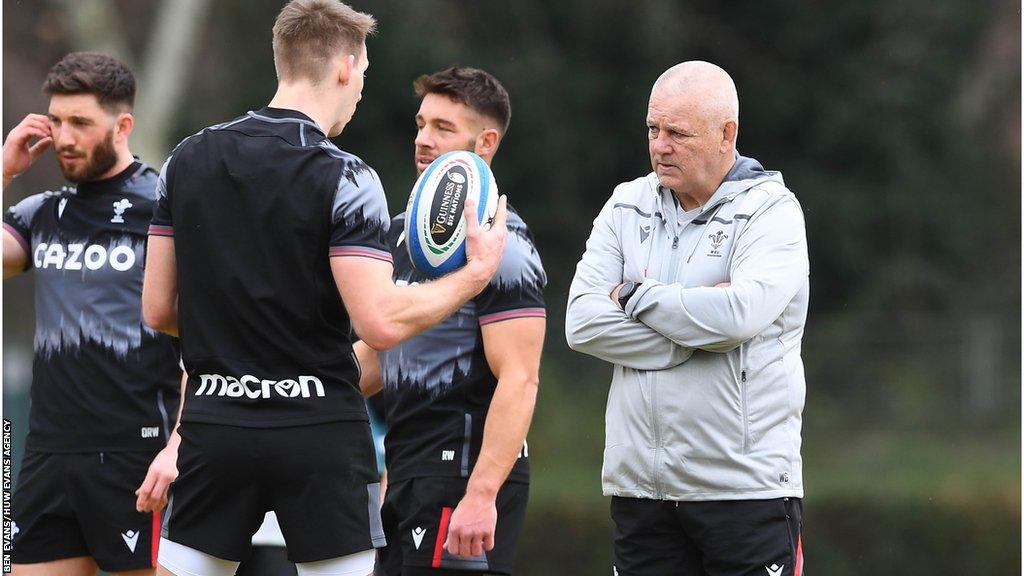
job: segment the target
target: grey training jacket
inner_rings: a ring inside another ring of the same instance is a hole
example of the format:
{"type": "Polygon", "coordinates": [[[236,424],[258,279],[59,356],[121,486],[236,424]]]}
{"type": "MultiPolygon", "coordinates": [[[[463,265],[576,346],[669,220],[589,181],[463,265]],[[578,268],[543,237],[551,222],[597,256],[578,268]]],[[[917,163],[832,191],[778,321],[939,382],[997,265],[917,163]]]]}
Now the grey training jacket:
{"type": "Polygon", "coordinates": [[[764,171],[756,161],[741,156],[711,199],[690,222],[679,218],[673,192],[660,186],[655,173],[618,186],[598,216],[570,289],[566,323],[569,347],[615,364],[606,412],[606,440],[602,475],[604,495],[685,501],[760,499],[802,497],[801,416],[806,393],[800,346],[808,303],[808,257],[802,209],[778,172],[764,171]],[[616,285],[629,280],[643,283],[623,311],[608,296],[616,285]],[[732,286],[714,289],[715,284],[729,281],[732,286]]]}

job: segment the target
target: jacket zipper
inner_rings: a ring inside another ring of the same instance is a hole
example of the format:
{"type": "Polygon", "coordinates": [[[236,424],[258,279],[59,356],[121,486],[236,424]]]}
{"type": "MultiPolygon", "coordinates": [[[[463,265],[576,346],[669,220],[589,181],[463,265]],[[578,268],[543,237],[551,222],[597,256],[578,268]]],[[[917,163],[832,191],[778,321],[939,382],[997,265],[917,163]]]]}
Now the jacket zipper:
{"type": "Polygon", "coordinates": [[[742,447],[742,453],[747,455],[749,448],[748,412],[747,401],[747,372],[745,368],[741,368],[741,401],[742,423],[743,436],[742,447]]]}
{"type": "MultiPolygon", "coordinates": [[[[647,375],[651,393],[651,410],[655,444],[654,459],[652,464],[653,478],[653,486],[655,493],[655,498],[663,498],[663,490],[660,475],[660,462],[662,447],[662,438],[658,413],[657,391],[656,387],[657,375],[648,370],[647,375]]],[[[671,247],[672,251],[667,267],[662,268],[661,280],[668,283],[676,282],[678,273],[679,255],[677,250],[679,243],[680,231],[677,220],[665,217],[663,221],[667,230],[670,226],[673,237],[671,247]]]]}
{"type": "Polygon", "coordinates": [[[652,418],[655,445],[654,458],[652,465],[655,496],[659,500],[662,496],[662,484],[660,480],[660,464],[661,442],[660,425],[658,417],[658,409],[656,387],[656,379],[649,370],[647,373],[650,385],[652,418]]]}

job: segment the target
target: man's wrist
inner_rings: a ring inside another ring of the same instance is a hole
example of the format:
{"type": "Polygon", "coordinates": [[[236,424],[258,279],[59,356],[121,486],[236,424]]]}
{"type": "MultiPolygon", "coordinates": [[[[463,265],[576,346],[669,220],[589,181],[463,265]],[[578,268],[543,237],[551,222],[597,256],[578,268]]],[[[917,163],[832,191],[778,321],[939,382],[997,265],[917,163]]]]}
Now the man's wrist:
{"type": "Polygon", "coordinates": [[[640,283],[629,281],[621,285],[617,294],[617,303],[622,310],[625,310],[629,300],[634,296],[640,286],[640,283]]]}
{"type": "Polygon", "coordinates": [[[468,282],[476,294],[483,290],[490,281],[493,276],[493,272],[484,264],[477,260],[469,260],[462,270],[466,273],[466,277],[468,282]]]}
{"type": "Polygon", "coordinates": [[[181,438],[176,427],[172,432],[165,447],[171,447],[176,449],[180,444],[181,438]]]}
{"type": "Polygon", "coordinates": [[[490,500],[496,499],[497,493],[500,488],[500,484],[491,481],[475,479],[470,479],[466,491],[466,496],[471,497],[490,500]]]}

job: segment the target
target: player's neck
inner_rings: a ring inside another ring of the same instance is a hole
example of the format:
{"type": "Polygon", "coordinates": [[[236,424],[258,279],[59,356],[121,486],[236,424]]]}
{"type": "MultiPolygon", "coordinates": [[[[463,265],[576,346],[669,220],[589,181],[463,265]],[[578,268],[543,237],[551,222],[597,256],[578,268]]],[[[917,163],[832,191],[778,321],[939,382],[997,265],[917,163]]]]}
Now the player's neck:
{"type": "Polygon", "coordinates": [[[99,176],[95,181],[100,181],[112,178],[120,174],[135,162],[135,158],[127,147],[123,149],[118,150],[118,160],[111,168],[111,169],[99,176]]]}
{"type": "Polygon", "coordinates": [[[334,107],[331,103],[324,102],[323,98],[319,96],[316,87],[302,84],[279,84],[278,89],[269,105],[271,107],[298,111],[304,114],[314,121],[324,134],[334,123],[330,120],[334,107]]]}

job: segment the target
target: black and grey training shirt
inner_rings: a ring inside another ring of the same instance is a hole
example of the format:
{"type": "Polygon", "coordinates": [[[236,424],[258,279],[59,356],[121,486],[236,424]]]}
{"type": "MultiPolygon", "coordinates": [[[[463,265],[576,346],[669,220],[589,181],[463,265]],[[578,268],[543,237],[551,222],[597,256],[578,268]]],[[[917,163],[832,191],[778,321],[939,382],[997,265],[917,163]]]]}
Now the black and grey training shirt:
{"type": "Polygon", "coordinates": [[[391,261],[385,242],[389,221],[383,188],[377,174],[360,159],[335,147],[311,119],[299,112],[268,107],[202,131],[180,143],[161,170],[157,206],[150,235],[173,236],[178,275],[179,327],[185,367],[189,377],[182,421],[256,427],[276,427],[344,420],[367,420],[365,406],[358,385],[359,371],[352,348],[352,326],[332,276],[330,257],[365,257],[391,261]]]}
{"type": "Polygon", "coordinates": [[[152,330],[142,323],[141,302],[147,231],[153,211],[157,172],[138,162],[111,178],[33,195],[12,206],[4,215],[4,226],[28,253],[28,267],[34,270],[36,324],[29,429],[26,449],[47,452],[80,452],[130,450],[158,450],[166,443],[178,405],[180,378],[176,340],[152,330]]]}
{"type": "MultiPolygon", "coordinates": [[[[531,235],[524,221],[510,206],[507,221],[509,234],[499,270],[485,289],[444,321],[380,355],[386,418],[385,455],[389,479],[393,481],[416,477],[437,476],[468,478],[482,448],[484,424],[498,382],[487,362],[480,328],[487,324],[522,317],[544,317],[546,313],[543,292],[547,278],[531,235]]],[[[388,240],[394,263],[394,281],[400,286],[429,280],[412,265],[403,236],[404,213],[392,222],[388,240]]],[[[529,482],[529,450],[525,444],[507,479],[513,482],[529,482]]]]}

